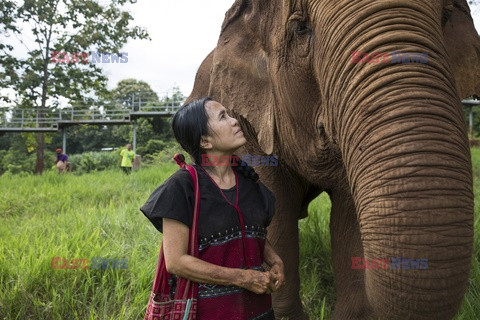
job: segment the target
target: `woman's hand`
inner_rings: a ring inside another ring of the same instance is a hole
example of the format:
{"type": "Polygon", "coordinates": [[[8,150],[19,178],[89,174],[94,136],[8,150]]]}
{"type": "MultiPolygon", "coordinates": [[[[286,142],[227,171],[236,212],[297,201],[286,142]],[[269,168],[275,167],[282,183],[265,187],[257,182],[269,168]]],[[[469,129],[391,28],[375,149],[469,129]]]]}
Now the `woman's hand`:
{"type": "Polygon", "coordinates": [[[225,286],[234,285],[240,287],[258,294],[269,294],[278,290],[285,283],[284,268],[283,263],[279,256],[275,253],[267,241],[265,248],[265,262],[270,266],[270,270],[264,272],[250,269],[228,268],[209,263],[192,256],[188,255],[189,228],[182,223],[171,219],[163,218],[163,246],[167,271],[180,277],[203,283],[225,285],[225,286]]]}
{"type": "Polygon", "coordinates": [[[273,280],[273,281],[270,287],[270,292],[274,292],[281,288],[285,284],[284,265],[282,259],[276,253],[268,240],[267,240],[265,244],[264,253],[264,259],[266,264],[270,266],[270,270],[269,271],[273,280]]]}
{"type": "Polygon", "coordinates": [[[249,269],[247,270],[242,270],[242,280],[239,286],[243,288],[258,294],[270,293],[270,289],[271,289],[274,282],[272,275],[269,271],[263,272],[249,269]]]}
{"type": "Polygon", "coordinates": [[[273,281],[273,286],[270,287],[271,292],[274,292],[281,288],[285,283],[285,279],[283,262],[281,260],[272,265],[270,270],[271,278],[273,281]]]}

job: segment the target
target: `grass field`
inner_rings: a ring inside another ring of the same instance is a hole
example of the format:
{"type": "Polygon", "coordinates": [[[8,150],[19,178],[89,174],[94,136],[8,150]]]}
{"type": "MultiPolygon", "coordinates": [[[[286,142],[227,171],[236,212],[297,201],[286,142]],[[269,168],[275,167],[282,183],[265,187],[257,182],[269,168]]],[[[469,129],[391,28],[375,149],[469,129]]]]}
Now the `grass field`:
{"type": "MultiPolygon", "coordinates": [[[[80,175],[59,175],[52,171],[41,176],[17,176],[5,175],[0,178],[0,319],[142,319],[148,298],[160,244],[161,236],[138,209],[157,186],[178,168],[174,163],[146,168],[127,177],[119,171],[107,171],[80,175]],[[52,257],[68,259],[90,259],[98,257],[113,259],[127,259],[128,269],[52,269],[52,257]]],[[[302,301],[312,320],[327,319],[331,316],[334,299],[333,276],[330,258],[329,221],[330,203],[327,196],[321,195],[310,204],[308,217],[300,222],[301,236],[301,255],[302,301]]],[[[475,235],[475,248],[469,288],[457,319],[478,319],[480,315],[480,244],[477,231],[475,235]]],[[[479,229],[480,149],[472,149],[475,184],[475,230],[479,229]]]]}

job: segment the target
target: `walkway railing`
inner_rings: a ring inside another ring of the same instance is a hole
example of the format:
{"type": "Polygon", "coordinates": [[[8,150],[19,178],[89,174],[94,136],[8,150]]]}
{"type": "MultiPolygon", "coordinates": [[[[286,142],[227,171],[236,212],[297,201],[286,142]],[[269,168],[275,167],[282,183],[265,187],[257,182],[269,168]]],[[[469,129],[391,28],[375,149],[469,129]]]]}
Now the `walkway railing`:
{"type": "Polygon", "coordinates": [[[137,118],[141,117],[164,116],[172,116],[180,107],[182,102],[173,102],[163,105],[152,105],[146,102],[142,103],[136,103],[132,107],[126,108],[120,105],[107,105],[99,107],[93,106],[89,108],[83,107],[69,107],[61,109],[46,109],[40,118],[36,109],[14,109],[4,113],[0,118],[0,131],[31,131],[35,132],[50,131],[57,131],[61,128],[69,126],[84,124],[102,124],[106,125],[121,124],[129,124],[137,118]]]}

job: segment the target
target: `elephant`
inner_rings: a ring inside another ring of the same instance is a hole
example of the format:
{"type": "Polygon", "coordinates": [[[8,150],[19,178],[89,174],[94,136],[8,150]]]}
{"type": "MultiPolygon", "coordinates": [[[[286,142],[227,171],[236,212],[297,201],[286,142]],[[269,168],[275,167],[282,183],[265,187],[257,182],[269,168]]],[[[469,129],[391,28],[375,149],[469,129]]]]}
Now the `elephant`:
{"type": "Polygon", "coordinates": [[[473,244],[473,192],[470,153],[461,99],[480,93],[480,39],[474,28],[468,5],[464,0],[429,1],[425,0],[236,0],[225,15],[217,45],[199,67],[192,92],[186,102],[208,95],[220,102],[237,118],[248,141],[241,153],[278,156],[278,166],[255,166],[261,179],[276,195],[276,213],[268,231],[268,238],[285,262],[286,286],[273,295],[274,314],[280,319],[308,319],[300,299],[298,220],[307,216],[308,203],[325,191],[331,200],[330,226],[336,300],[333,313],[334,319],[451,319],[458,311],[468,284],[473,244]],[[420,267],[368,267],[368,263],[387,258],[420,263],[420,267]],[[399,63],[394,63],[392,52],[409,55],[399,63]],[[419,61],[412,58],[422,53],[429,61],[419,61]],[[386,61],[377,61],[378,53],[386,53],[386,61]],[[353,60],[359,51],[362,59],[353,60]]]}

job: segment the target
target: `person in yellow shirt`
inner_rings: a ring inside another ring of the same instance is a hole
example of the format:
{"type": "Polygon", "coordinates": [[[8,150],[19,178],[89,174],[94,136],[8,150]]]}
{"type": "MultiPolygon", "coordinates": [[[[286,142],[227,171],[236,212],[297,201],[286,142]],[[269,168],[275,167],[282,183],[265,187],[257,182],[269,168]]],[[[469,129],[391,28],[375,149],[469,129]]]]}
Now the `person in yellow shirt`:
{"type": "Polygon", "coordinates": [[[121,151],[120,155],[122,158],[121,164],[121,168],[125,174],[130,174],[132,170],[134,158],[135,158],[135,154],[133,150],[132,151],[132,146],[131,144],[127,144],[125,149],[121,151]]]}

